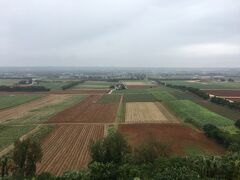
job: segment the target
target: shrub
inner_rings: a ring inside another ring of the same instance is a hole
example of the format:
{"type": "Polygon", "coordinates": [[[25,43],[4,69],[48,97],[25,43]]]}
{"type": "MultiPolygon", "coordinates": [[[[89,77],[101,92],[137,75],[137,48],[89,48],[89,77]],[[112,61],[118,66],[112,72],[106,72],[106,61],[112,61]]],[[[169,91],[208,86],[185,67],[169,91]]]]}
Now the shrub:
{"type": "Polygon", "coordinates": [[[235,124],[236,127],[240,128],[240,119],[236,121],[235,124]]]}

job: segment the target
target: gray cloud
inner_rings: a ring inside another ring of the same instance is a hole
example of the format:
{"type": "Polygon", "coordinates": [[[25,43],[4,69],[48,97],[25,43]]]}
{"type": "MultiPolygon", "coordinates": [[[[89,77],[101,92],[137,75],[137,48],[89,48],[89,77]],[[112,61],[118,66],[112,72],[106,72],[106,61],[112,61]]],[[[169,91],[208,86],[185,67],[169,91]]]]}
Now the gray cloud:
{"type": "Polygon", "coordinates": [[[240,23],[239,19],[240,15],[240,0],[204,0],[200,1],[188,0],[179,1],[175,0],[170,1],[166,0],[104,0],[100,1],[96,0],[81,1],[75,0],[43,0],[39,1],[27,0],[2,0],[0,4],[0,66],[65,66],[133,66],[164,67],[168,66],[181,67],[185,66],[190,67],[204,66],[223,67],[227,66],[240,67],[240,23]]]}

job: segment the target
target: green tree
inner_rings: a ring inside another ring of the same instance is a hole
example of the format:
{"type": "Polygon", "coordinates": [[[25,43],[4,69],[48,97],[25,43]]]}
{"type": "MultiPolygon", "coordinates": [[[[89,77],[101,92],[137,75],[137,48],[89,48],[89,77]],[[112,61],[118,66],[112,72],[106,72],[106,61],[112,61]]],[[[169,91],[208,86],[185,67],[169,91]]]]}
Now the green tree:
{"type": "Polygon", "coordinates": [[[140,146],[134,149],[134,161],[137,163],[153,163],[157,158],[164,157],[168,157],[170,152],[169,148],[164,144],[162,143],[158,140],[152,136],[150,135],[140,146]]]}
{"type": "Polygon", "coordinates": [[[235,122],[235,126],[239,128],[240,128],[240,119],[239,119],[235,122]]]}
{"type": "Polygon", "coordinates": [[[42,151],[39,143],[30,139],[27,139],[22,141],[18,140],[14,143],[13,158],[13,160],[16,166],[16,170],[15,174],[18,176],[21,176],[32,177],[35,175],[36,171],[36,163],[41,161],[42,155],[42,151]]]}
{"type": "Polygon", "coordinates": [[[121,134],[117,132],[109,132],[108,136],[101,140],[99,140],[92,144],[90,148],[91,153],[92,161],[100,162],[104,163],[111,162],[119,164],[123,162],[125,157],[130,151],[129,145],[121,134]]]}

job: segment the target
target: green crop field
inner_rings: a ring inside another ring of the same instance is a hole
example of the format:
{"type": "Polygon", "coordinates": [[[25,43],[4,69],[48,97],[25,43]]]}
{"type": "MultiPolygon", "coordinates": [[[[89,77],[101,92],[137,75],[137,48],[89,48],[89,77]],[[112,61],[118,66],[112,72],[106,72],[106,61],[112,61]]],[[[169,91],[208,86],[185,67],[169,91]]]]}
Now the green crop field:
{"type": "Polygon", "coordinates": [[[75,88],[83,88],[98,89],[108,89],[110,86],[115,84],[114,82],[100,81],[87,81],[85,82],[80,84],[74,87],[75,88]]]}
{"type": "Polygon", "coordinates": [[[28,126],[20,126],[22,127],[16,126],[8,126],[0,125],[0,150],[1,150],[7,146],[11,144],[19,138],[30,131],[36,127],[37,126],[32,125],[28,126]]]}
{"type": "Polygon", "coordinates": [[[124,94],[124,102],[153,102],[158,100],[151,94],[124,94]]]}
{"type": "Polygon", "coordinates": [[[14,119],[12,119],[6,122],[5,124],[11,125],[22,124],[29,124],[43,122],[47,121],[50,117],[63,110],[83,100],[86,96],[84,95],[74,95],[74,96],[60,103],[42,107],[43,108],[39,108],[31,110],[32,113],[29,115],[22,117],[14,119]]]}
{"type": "Polygon", "coordinates": [[[4,86],[3,85],[7,86],[11,86],[18,83],[19,80],[17,79],[0,79],[0,86],[4,86]]]}
{"type": "Polygon", "coordinates": [[[157,100],[166,101],[176,100],[176,98],[172,95],[166,91],[155,91],[153,92],[152,93],[152,94],[157,100]]]}
{"type": "Polygon", "coordinates": [[[182,80],[173,80],[169,81],[163,81],[169,84],[178,85],[182,85],[186,86],[193,87],[201,89],[240,89],[240,83],[238,82],[219,82],[215,81],[203,82],[197,82],[182,80]]]}
{"type": "Polygon", "coordinates": [[[111,103],[118,103],[120,101],[121,97],[121,95],[115,94],[107,94],[105,95],[104,95],[100,98],[102,99],[99,99],[98,103],[102,104],[111,103]]]}
{"type": "Polygon", "coordinates": [[[120,93],[127,94],[138,94],[149,93],[148,89],[151,89],[149,88],[145,88],[137,89],[133,88],[133,89],[117,90],[113,92],[116,94],[122,94],[120,93]]]}
{"type": "Polygon", "coordinates": [[[44,95],[24,95],[18,94],[20,95],[0,95],[0,110],[3,109],[12,107],[23,104],[24,103],[26,103],[39,98],[43,96],[44,95]]]}
{"type": "Polygon", "coordinates": [[[39,86],[43,86],[52,90],[61,90],[62,88],[62,86],[66,85],[70,82],[68,81],[45,81],[41,82],[37,85],[39,86]]]}
{"type": "Polygon", "coordinates": [[[165,102],[168,107],[179,116],[188,122],[201,127],[206,124],[209,123],[210,123],[217,126],[227,126],[232,125],[235,123],[233,121],[215,113],[210,111],[207,109],[189,100],[176,100],[174,101],[169,101],[165,102]]]}

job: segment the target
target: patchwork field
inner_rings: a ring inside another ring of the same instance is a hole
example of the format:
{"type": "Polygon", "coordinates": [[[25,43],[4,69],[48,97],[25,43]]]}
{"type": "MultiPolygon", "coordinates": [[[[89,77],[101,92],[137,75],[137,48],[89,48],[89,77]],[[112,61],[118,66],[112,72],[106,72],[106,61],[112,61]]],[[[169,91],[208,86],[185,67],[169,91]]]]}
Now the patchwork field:
{"type": "Polygon", "coordinates": [[[4,86],[3,85],[7,86],[11,86],[17,84],[19,81],[19,79],[0,79],[0,86],[4,86]]]}
{"type": "Polygon", "coordinates": [[[101,97],[100,95],[91,95],[78,104],[59,113],[48,121],[50,123],[108,123],[113,122],[115,121],[118,108],[118,103],[108,103],[102,104],[98,103],[98,102],[101,97]]]}
{"type": "Polygon", "coordinates": [[[61,90],[63,86],[69,84],[69,81],[45,81],[41,82],[37,85],[39,86],[43,86],[52,90],[61,90]]]}
{"type": "Polygon", "coordinates": [[[124,94],[124,102],[153,102],[158,100],[151,94],[124,94]]]}
{"type": "Polygon", "coordinates": [[[12,94],[8,95],[0,95],[0,110],[7,108],[14,107],[31,101],[39,98],[43,96],[41,95],[32,95],[28,94],[28,95],[21,94],[17,95],[12,94]]]}
{"type": "Polygon", "coordinates": [[[46,122],[50,117],[54,117],[53,116],[67,108],[68,108],[82,101],[86,96],[84,95],[68,95],[69,97],[57,103],[51,104],[45,104],[45,106],[39,107],[34,107],[23,116],[21,116],[14,118],[10,119],[6,122],[3,124],[10,125],[23,125],[36,124],[46,122]]]}
{"type": "Polygon", "coordinates": [[[163,123],[170,122],[177,122],[175,117],[172,119],[170,115],[170,114],[160,103],[148,102],[134,102],[130,103],[126,103],[126,110],[125,121],[126,123],[130,123],[155,122],[163,123]]]}
{"type": "Polygon", "coordinates": [[[89,89],[109,89],[110,86],[114,85],[114,82],[100,81],[85,81],[85,82],[78,85],[73,88],[74,89],[86,89],[84,88],[89,89]]]}
{"type": "Polygon", "coordinates": [[[222,147],[206,137],[203,133],[182,124],[177,124],[173,123],[167,124],[157,124],[123,124],[119,125],[118,131],[124,135],[132,147],[136,147],[151,137],[155,138],[167,146],[168,146],[172,155],[183,155],[195,153],[192,151],[194,150],[204,154],[221,154],[225,151],[222,147]]]}
{"type": "Polygon", "coordinates": [[[43,157],[41,162],[37,166],[37,173],[39,174],[43,172],[49,172],[57,176],[62,175],[65,171],[72,170],[78,170],[83,168],[87,168],[87,164],[89,163],[90,159],[89,150],[89,146],[91,142],[104,136],[104,125],[63,125],[56,128],[42,141],[43,157]]]}
{"type": "Polygon", "coordinates": [[[213,112],[189,100],[174,100],[176,101],[172,101],[164,102],[176,115],[182,118],[187,122],[191,123],[199,127],[201,127],[206,124],[209,123],[210,123],[217,126],[227,126],[235,124],[233,123],[235,122],[231,120],[213,112]]]}
{"type": "Polygon", "coordinates": [[[35,108],[39,108],[43,107],[47,105],[56,104],[63,101],[71,96],[72,95],[56,95],[50,94],[52,95],[47,95],[42,98],[32,101],[28,103],[23,104],[13,108],[8,109],[0,110],[0,122],[3,122],[9,119],[19,118],[19,117],[27,115],[29,111],[35,108]]]}
{"type": "Polygon", "coordinates": [[[121,99],[121,95],[115,94],[105,94],[107,95],[103,95],[99,100],[98,103],[102,104],[113,103],[119,103],[120,99],[121,99]]]}
{"type": "Polygon", "coordinates": [[[16,126],[10,126],[0,125],[0,153],[1,155],[1,150],[3,150],[3,149],[11,144],[19,138],[36,127],[37,126],[32,125],[20,127],[16,126]]]}
{"type": "MultiPolygon", "coordinates": [[[[64,93],[65,95],[65,93],[74,94],[105,94],[109,92],[109,90],[107,89],[73,89],[69,90],[66,90],[64,93]]],[[[63,93],[64,92],[57,92],[59,93],[63,93]]]]}
{"type": "Polygon", "coordinates": [[[213,95],[223,97],[240,97],[240,90],[203,90],[206,92],[213,95]]]}
{"type": "Polygon", "coordinates": [[[196,80],[191,80],[193,81],[187,80],[170,80],[168,81],[164,81],[164,82],[175,85],[181,85],[186,86],[193,87],[201,89],[240,89],[240,83],[238,82],[226,82],[210,81],[203,81],[203,82],[196,80]]]}
{"type": "Polygon", "coordinates": [[[144,86],[153,85],[153,82],[151,81],[143,81],[145,80],[141,81],[139,81],[135,80],[137,81],[131,80],[133,81],[122,81],[122,83],[128,86],[142,86],[146,85],[144,86]]]}

